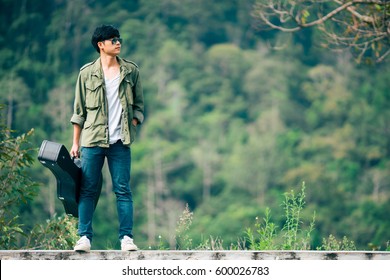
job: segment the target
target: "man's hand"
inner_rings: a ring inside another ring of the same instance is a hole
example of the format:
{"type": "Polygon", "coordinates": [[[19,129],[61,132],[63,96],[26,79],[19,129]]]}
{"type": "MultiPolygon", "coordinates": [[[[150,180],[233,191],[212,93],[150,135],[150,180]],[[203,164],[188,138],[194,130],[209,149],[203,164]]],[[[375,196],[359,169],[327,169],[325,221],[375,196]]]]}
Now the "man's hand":
{"type": "Polygon", "coordinates": [[[78,158],[79,158],[80,154],[79,149],[80,148],[78,144],[73,144],[73,145],[70,152],[71,157],[78,158]]]}
{"type": "Polygon", "coordinates": [[[73,145],[70,152],[71,157],[79,158],[80,154],[79,150],[80,148],[80,142],[81,128],[78,124],[74,124],[73,127],[74,128],[73,135],[73,145]]]}
{"type": "Polygon", "coordinates": [[[139,125],[138,124],[138,120],[135,118],[132,119],[132,124],[135,126],[139,125]]]}

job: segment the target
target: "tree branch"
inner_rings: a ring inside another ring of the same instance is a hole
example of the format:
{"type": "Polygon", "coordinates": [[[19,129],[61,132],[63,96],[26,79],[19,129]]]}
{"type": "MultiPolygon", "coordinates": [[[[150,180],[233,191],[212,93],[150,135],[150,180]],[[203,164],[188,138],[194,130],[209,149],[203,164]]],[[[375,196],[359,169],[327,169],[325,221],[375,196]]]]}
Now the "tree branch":
{"type": "MultiPolygon", "coordinates": [[[[362,15],[357,12],[351,7],[347,7],[347,10],[352,14],[361,20],[368,23],[373,23],[374,21],[373,17],[367,16],[362,15]]],[[[373,4],[380,5],[385,4],[381,2],[383,1],[367,1],[356,0],[354,1],[348,2],[352,4],[350,5],[357,4],[373,4]]],[[[334,1],[334,2],[341,5],[342,3],[341,1],[335,0],[334,1]]]]}
{"type": "Polygon", "coordinates": [[[301,29],[301,27],[290,28],[286,28],[276,25],[271,22],[265,17],[263,13],[259,13],[260,18],[269,26],[274,29],[276,29],[285,32],[295,32],[301,29]]]}
{"type": "Polygon", "coordinates": [[[377,63],[381,63],[386,57],[386,56],[390,55],[390,49],[388,50],[380,57],[376,60],[377,63]]]}
{"type": "Polygon", "coordinates": [[[351,47],[351,50],[359,52],[359,58],[365,53],[374,54],[379,62],[389,55],[390,29],[390,22],[387,16],[390,6],[390,0],[329,0],[321,1],[309,0],[305,1],[283,0],[258,0],[255,5],[254,14],[264,26],[284,32],[294,33],[305,28],[316,27],[324,32],[328,38],[327,46],[351,47]],[[319,13],[315,16],[316,11],[319,13]],[[331,23],[328,25],[324,23],[331,23]],[[375,52],[368,52],[372,50],[375,52]]]}
{"type": "Polygon", "coordinates": [[[333,17],[337,14],[344,10],[349,8],[352,4],[353,6],[353,1],[352,1],[344,4],[332,11],[323,17],[316,20],[312,22],[306,24],[298,22],[299,25],[303,27],[311,27],[315,25],[318,25],[323,23],[327,20],[333,17]]]}

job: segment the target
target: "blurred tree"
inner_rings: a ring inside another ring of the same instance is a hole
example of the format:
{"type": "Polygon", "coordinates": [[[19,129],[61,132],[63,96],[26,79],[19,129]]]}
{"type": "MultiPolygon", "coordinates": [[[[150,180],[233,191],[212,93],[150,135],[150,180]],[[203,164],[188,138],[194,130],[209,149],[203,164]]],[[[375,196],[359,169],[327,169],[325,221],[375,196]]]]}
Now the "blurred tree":
{"type": "Polygon", "coordinates": [[[50,118],[52,128],[50,132],[52,139],[67,140],[65,139],[61,139],[65,133],[69,130],[69,116],[71,116],[73,112],[73,108],[72,107],[74,96],[73,92],[74,90],[70,83],[63,83],[58,87],[51,90],[48,94],[48,100],[45,106],[45,111],[50,118]],[[54,135],[57,134],[58,136],[54,135]]]}
{"type": "Polygon", "coordinates": [[[14,117],[17,111],[24,110],[31,105],[29,90],[22,78],[18,76],[15,73],[11,72],[7,75],[4,75],[0,80],[0,88],[2,89],[0,92],[0,103],[7,105],[6,127],[10,128],[10,129],[14,127],[14,117]]]}

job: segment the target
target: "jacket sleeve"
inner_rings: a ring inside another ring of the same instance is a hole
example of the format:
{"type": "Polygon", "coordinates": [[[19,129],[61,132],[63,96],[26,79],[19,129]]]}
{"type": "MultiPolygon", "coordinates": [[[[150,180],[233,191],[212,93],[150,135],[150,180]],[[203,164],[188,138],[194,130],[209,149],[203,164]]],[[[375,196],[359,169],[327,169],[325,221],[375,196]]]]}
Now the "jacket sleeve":
{"type": "Polygon", "coordinates": [[[133,88],[133,115],[141,124],[144,120],[144,103],[143,90],[140,76],[139,71],[136,71],[135,78],[135,82],[133,88]]]}
{"type": "Polygon", "coordinates": [[[73,124],[77,124],[82,128],[83,128],[85,120],[86,120],[85,97],[85,84],[82,78],[81,71],[76,82],[75,92],[74,107],[73,114],[70,121],[73,124]]]}

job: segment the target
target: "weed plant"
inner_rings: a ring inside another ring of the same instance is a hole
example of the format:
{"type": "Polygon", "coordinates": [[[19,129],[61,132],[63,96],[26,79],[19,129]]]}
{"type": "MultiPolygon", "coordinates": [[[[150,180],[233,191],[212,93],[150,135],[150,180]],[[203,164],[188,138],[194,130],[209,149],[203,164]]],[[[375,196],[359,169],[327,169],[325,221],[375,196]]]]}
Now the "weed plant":
{"type": "Polygon", "coordinates": [[[293,190],[284,194],[284,200],[283,205],[285,218],[285,222],[280,232],[277,232],[277,227],[271,220],[271,210],[267,208],[262,223],[256,216],[255,229],[247,228],[245,233],[248,243],[248,248],[251,250],[310,250],[311,233],[313,232],[315,223],[315,212],[313,213],[312,220],[307,228],[304,228],[304,223],[301,216],[305,203],[305,185],[303,182],[301,190],[297,195],[293,190]]]}
{"type": "Polygon", "coordinates": [[[187,203],[186,206],[181,216],[180,216],[176,230],[176,249],[186,250],[190,250],[192,247],[192,240],[190,237],[188,232],[192,223],[193,218],[193,214],[189,209],[189,207],[187,203]]]}

